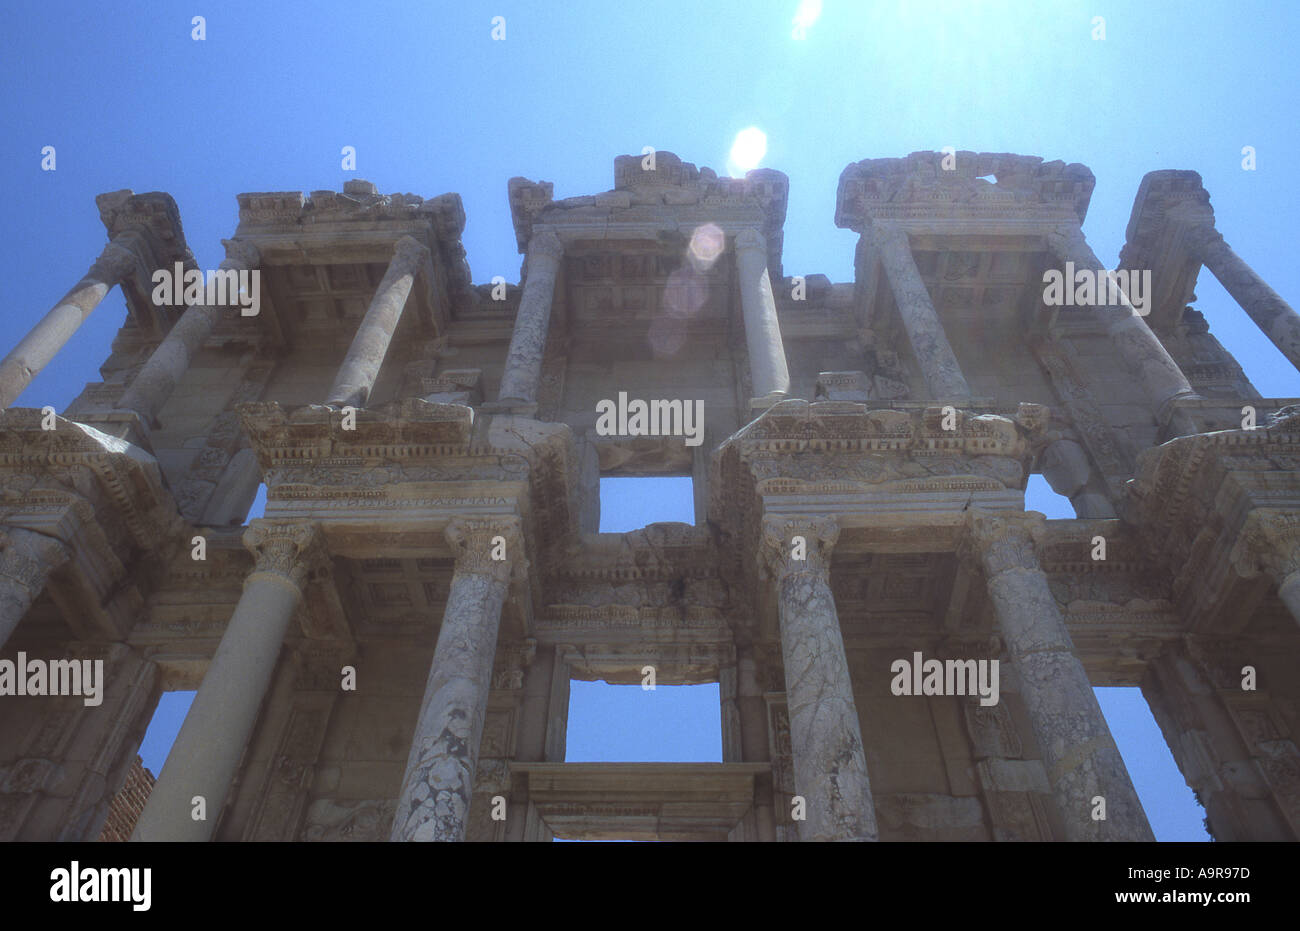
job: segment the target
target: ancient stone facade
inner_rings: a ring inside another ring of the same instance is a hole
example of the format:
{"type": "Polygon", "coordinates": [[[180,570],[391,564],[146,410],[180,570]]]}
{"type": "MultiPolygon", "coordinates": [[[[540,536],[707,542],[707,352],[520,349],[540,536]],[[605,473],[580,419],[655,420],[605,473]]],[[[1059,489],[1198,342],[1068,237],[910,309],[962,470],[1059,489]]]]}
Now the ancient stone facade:
{"type": "Polygon", "coordinates": [[[1140,685],[1216,839],[1298,839],[1300,821],[1300,400],[1261,398],[1191,305],[1196,276],[1207,267],[1291,361],[1300,361],[1298,317],[1216,233],[1208,196],[1193,171],[1157,171],[1142,181],[1117,275],[1108,274],[1080,231],[1095,179],[1085,166],[1005,154],[927,152],[848,165],[839,182],[835,223],[859,234],[853,282],[786,276],[781,263],[788,180],[774,169],[726,179],[664,153],[616,158],[613,190],[555,201],[550,184],[512,178],[507,189],[525,274],[521,284],[473,284],[460,240],[465,218],[459,196],[382,195],[362,180],[334,192],[246,193],[221,272],[257,290],[252,304],[155,286],[157,272],[198,272],[169,196],[122,191],[98,198],[110,243],[81,280],[0,366],[0,657],[102,662],[101,697],[0,694],[0,838],[38,840],[98,837],[162,690],[199,691],[132,836],[146,840],[548,840],[552,837],[771,840],[1143,840],[1152,834],[1091,687],[1140,685]],[[719,682],[724,763],[565,763],[569,682],[637,683],[648,664],[661,684],[719,682]],[[101,373],[63,413],[8,406],[114,284],[129,310],[101,373]],[[600,535],[598,479],[614,475],[691,475],[697,519],[600,535]],[[1033,472],[1072,502],[1078,518],[1049,521],[1023,507],[1033,472]],[[1055,301],[1045,283],[1058,271],[1096,285],[1055,301]],[[667,429],[638,429],[639,403],[668,418],[667,429]],[[245,523],[260,482],[269,489],[264,517],[245,523]],[[601,405],[618,399],[629,418],[611,430],[601,405]]]}

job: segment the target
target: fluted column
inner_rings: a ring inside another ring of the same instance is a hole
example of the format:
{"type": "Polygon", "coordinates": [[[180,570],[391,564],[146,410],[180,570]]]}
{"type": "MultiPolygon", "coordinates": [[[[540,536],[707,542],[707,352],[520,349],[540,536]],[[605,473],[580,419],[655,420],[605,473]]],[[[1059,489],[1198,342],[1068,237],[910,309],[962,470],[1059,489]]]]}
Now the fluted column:
{"type": "Polygon", "coordinates": [[[166,762],[133,833],[133,841],[209,841],[269,687],[287,629],[301,599],[309,573],[325,558],[317,529],[310,523],[285,523],[254,520],[244,535],[244,543],[255,554],[256,562],[166,762]],[[192,819],[195,796],[204,798],[206,821],[192,819]]]}
{"type": "Polygon", "coordinates": [[[1021,683],[1020,689],[1069,841],[1154,841],[1143,809],[1109,729],[1038,560],[1032,529],[1044,523],[1041,515],[996,516],[972,510],[970,517],[970,542],[983,569],[1003,640],[1021,683]],[[1105,820],[1093,820],[1097,796],[1105,800],[1105,820]]]}
{"type": "MultiPolygon", "coordinates": [[[[117,407],[137,413],[146,425],[154,425],[157,415],[187,370],[193,357],[213,329],[220,316],[229,307],[205,304],[201,299],[197,304],[190,305],[143,366],[119,401],[117,407]]],[[[254,244],[241,240],[223,240],[227,255],[217,269],[222,274],[250,271],[260,266],[260,255],[254,244]]]]}
{"type": "Polygon", "coordinates": [[[1192,256],[1207,267],[1252,320],[1295,367],[1300,368],[1300,315],[1237,254],[1214,227],[1212,218],[1206,218],[1188,228],[1184,237],[1192,256]]]}
{"type": "Polygon", "coordinates": [[[410,236],[403,236],[396,245],[394,255],[353,340],[326,399],[326,404],[335,407],[364,407],[371,393],[419,270],[429,256],[428,249],[410,236]]]}
{"type": "Polygon", "coordinates": [[[872,226],[872,243],[877,250],[916,359],[922,371],[930,397],[937,400],[964,399],[971,397],[971,391],[964,377],[913,257],[906,232],[896,225],[879,223],[872,226]]]}
{"type": "Polygon", "coordinates": [[[108,243],[83,277],[28,333],[0,363],[0,409],[10,406],[76,331],[112,287],[128,277],[141,261],[136,252],[123,242],[120,235],[108,243]]]}
{"type": "MultiPolygon", "coordinates": [[[[1071,262],[1076,270],[1087,270],[1098,274],[1098,308],[1106,308],[1107,331],[1128,366],[1139,374],[1150,398],[1159,406],[1161,417],[1175,399],[1198,397],[1180,368],[1122,291],[1118,292],[1118,302],[1113,305],[1107,303],[1109,287],[1100,287],[1107,281],[1105,268],[1093,251],[1079,227],[1068,227],[1048,236],[1048,244],[1054,255],[1063,262],[1071,262]]],[[[1066,287],[1073,287],[1074,282],[1066,282],[1066,287]]]]}
{"type": "Polygon", "coordinates": [[[1258,508],[1251,511],[1242,530],[1241,543],[1248,561],[1247,571],[1256,571],[1261,567],[1278,586],[1278,594],[1296,621],[1300,623],[1300,512],[1258,508]]]}
{"type": "Polygon", "coordinates": [[[512,567],[521,564],[522,546],[517,518],[458,518],[447,527],[447,537],[458,555],[446,606],[398,801],[391,837],[395,841],[464,841],[486,711],[502,607],[506,596],[512,567]]]}
{"type": "Polygon", "coordinates": [[[498,397],[500,403],[532,404],[536,402],[539,380],[548,332],[553,295],[564,248],[558,236],[549,230],[532,234],[527,251],[527,271],[498,397]]]}
{"type": "Polygon", "coordinates": [[[838,536],[838,528],[831,519],[808,517],[768,518],[763,521],[764,555],[776,580],[796,792],[806,800],[806,821],[799,825],[800,839],[820,841],[875,841],[878,834],[860,727],[841,630],[829,581],[830,551],[838,536]]]}
{"type": "Polygon", "coordinates": [[[736,261],[752,388],[755,398],[777,400],[789,393],[789,374],[769,275],[766,238],[756,230],[749,229],[738,233],[735,238],[736,261]]]}
{"type": "Polygon", "coordinates": [[[70,555],[68,548],[55,538],[23,528],[0,528],[0,648],[3,646],[44,588],[51,571],[67,561],[70,555]]]}

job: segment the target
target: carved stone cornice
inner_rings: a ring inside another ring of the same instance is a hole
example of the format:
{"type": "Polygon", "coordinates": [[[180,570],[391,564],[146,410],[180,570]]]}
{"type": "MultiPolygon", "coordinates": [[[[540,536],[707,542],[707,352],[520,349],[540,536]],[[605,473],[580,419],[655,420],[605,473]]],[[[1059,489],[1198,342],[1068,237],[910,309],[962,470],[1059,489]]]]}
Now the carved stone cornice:
{"type": "Polygon", "coordinates": [[[43,416],[39,410],[28,408],[10,408],[0,413],[0,475],[47,472],[56,475],[69,468],[86,467],[97,479],[104,498],[115,505],[130,528],[137,544],[149,549],[157,542],[160,530],[168,526],[174,506],[163,486],[161,470],[153,456],[131,443],[101,432],[92,427],[56,416],[53,430],[42,429],[43,416]]]}
{"type": "Polygon", "coordinates": [[[309,576],[328,564],[328,556],[320,530],[312,522],[282,522],[257,519],[251,523],[243,538],[244,545],[254,554],[255,564],[252,575],[267,574],[280,577],[302,592],[309,576]]]}
{"type": "Polygon", "coordinates": [[[951,170],[944,170],[946,153],[919,151],[902,158],[869,159],[849,165],[841,174],[837,191],[835,225],[862,233],[870,221],[882,219],[909,220],[940,218],[1011,219],[1024,218],[1042,220],[1073,218],[1083,222],[1095,183],[1094,175],[1086,166],[1004,153],[957,152],[950,160],[951,170]]]}
{"type": "Polygon", "coordinates": [[[812,573],[828,581],[831,552],[839,536],[839,525],[829,517],[803,515],[766,516],[762,522],[762,538],[760,546],[760,558],[770,573],[778,579],[801,573],[812,573]],[[794,554],[800,549],[805,557],[799,560],[794,554]],[[795,537],[802,537],[802,545],[796,546],[795,537]]]}
{"type": "Polygon", "coordinates": [[[718,177],[714,171],[684,161],[670,151],[655,151],[653,171],[646,168],[646,155],[626,155],[615,158],[614,172],[615,188],[609,192],[553,200],[553,183],[532,181],[518,176],[509,180],[508,191],[518,251],[526,252],[535,225],[541,224],[558,231],[567,230],[578,238],[594,238],[579,235],[576,231],[624,222],[650,236],[661,230],[675,230],[682,224],[701,225],[709,221],[731,232],[753,225],[765,237],[769,269],[774,277],[780,277],[783,228],[788,200],[788,177],[773,169],[754,169],[741,178],[718,177]]]}
{"type": "Polygon", "coordinates": [[[372,183],[355,179],[345,183],[343,192],[317,191],[307,196],[300,192],[246,192],[238,195],[240,223],[237,236],[259,246],[264,256],[281,244],[274,234],[292,232],[297,239],[322,235],[335,245],[353,235],[370,244],[376,229],[391,229],[396,235],[407,233],[429,242],[447,276],[448,292],[455,297],[472,291],[470,272],[461,238],[467,220],[460,194],[448,193],[430,199],[411,194],[379,194],[372,183]]]}
{"type": "Polygon", "coordinates": [[[999,514],[973,509],[967,513],[967,534],[962,544],[963,558],[978,560],[988,578],[1013,569],[1042,571],[1037,552],[1037,540],[1044,534],[1046,519],[1038,512],[999,514]]]}
{"type": "Polygon", "coordinates": [[[527,562],[523,556],[523,540],[519,518],[511,515],[489,517],[457,518],[449,523],[445,530],[447,539],[456,555],[456,571],[489,576],[501,583],[508,583],[513,572],[521,575],[527,571],[527,562]],[[501,552],[502,559],[493,558],[494,552],[501,552]]]}
{"type": "Polygon", "coordinates": [[[38,593],[51,570],[67,562],[71,554],[69,548],[62,542],[52,537],[20,528],[0,527],[0,578],[13,580],[38,593]]]}

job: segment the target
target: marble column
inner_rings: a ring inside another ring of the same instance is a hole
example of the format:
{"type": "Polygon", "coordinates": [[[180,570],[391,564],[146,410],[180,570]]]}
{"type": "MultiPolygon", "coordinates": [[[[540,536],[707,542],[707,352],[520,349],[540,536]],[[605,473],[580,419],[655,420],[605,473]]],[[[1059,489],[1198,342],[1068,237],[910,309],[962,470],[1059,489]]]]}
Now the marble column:
{"type": "MultiPolygon", "coordinates": [[[[1159,406],[1159,415],[1163,418],[1174,400],[1198,397],[1185,376],[1158,338],[1120,290],[1117,305],[1105,303],[1107,295],[1098,293],[1098,307],[1104,309],[1108,334],[1128,366],[1138,373],[1151,400],[1159,406]]],[[[1068,227],[1048,236],[1049,247],[1055,256],[1063,262],[1071,262],[1076,270],[1091,270],[1099,273],[1098,284],[1106,282],[1105,267],[1097,257],[1079,227],[1068,227]]],[[[1074,282],[1065,282],[1066,288],[1073,288],[1074,282]]]]}
{"type": "Polygon", "coordinates": [[[1227,243],[1213,225],[1211,218],[1187,228],[1184,239],[1192,256],[1210,270],[1222,285],[1253,321],[1293,365],[1300,368],[1300,317],[1227,243]]]}
{"type": "Polygon", "coordinates": [[[166,762],[133,832],[132,841],[209,841],[272,680],[286,632],[302,597],[308,576],[325,558],[318,530],[311,523],[285,523],[254,520],[244,535],[244,543],[255,555],[256,562],[166,762]],[[206,820],[193,820],[194,797],[204,798],[206,820]]]}
{"type": "MultiPolygon", "coordinates": [[[[221,314],[229,310],[227,306],[209,305],[201,301],[188,307],[136,376],[117,404],[118,408],[136,412],[146,426],[155,424],[157,415],[187,370],[192,359],[213,329],[221,314]]],[[[254,244],[240,240],[223,240],[227,255],[218,268],[221,273],[232,273],[237,277],[240,272],[253,270],[260,265],[260,255],[254,244]]]]}
{"type": "Polygon", "coordinates": [[[51,571],[67,561],[71,555],[67,546],[55,538],[25,528],[7,527],[0,529],[0,647],[4,646],[8,639],[44,588],[51,571]]]}
{"type": "Polygon", "coordinates": [[[1069,841],[1154,841],[1142,807],[1105,720],[1037,556],[1033,531],[1044,523],[1041,515],[996,516],[975,510],[969,513],[970,542],[983,569],[1002,638],[1020,681],[1020,689],[1069,841]],[[1092,820],[1097,796],[1105,800],[1105,820],[1092,820]]]}
{"type": "Polygon", "coordinates": [[[391,838],[395,841],[464,841],[489,693],[501,612],[507,594],[512,567],[521,564],[522,545],[517,518],[457,518],[447,527],[447,537],[458,557],[396,809],[391,838]]]}
{"type": "Polygon", "coordinates": [[[12,404],[32,380],[57,353],[112,288],[130,275],[142,262],[137,252],[125,244],[124,237],[118,236],[108,243],[83,277],[28,333],[0,363],[0,408],[6,408],[12,404]]]}
{"type": "Polygon", "coordinates": [[[564,246],[555,233],[548,231],[533,232],[527,251],[527,271],[498,397],[498,404],[535,404],[549,326],[553,296],[564,246]]]}
{"type": "Polygon", "coordinates": [[[886,223],[873,225],[871,234],[873,246],[878,252],[902,322],[925,380],[930,398],[937,400],[969,399],[971,393],[913,257],[906,232],[898,226],[886,223]]]}
{"type": "Polygon", "coordinates": [[[778,400],[788,395],[790,386],[788,368],[768,268],[767,245],[765,237],[756,230],[746,229],[735,236],[735,250],[741,302],[753,394],[756,399],[778,400]]]}
{"type": "Polygon", "coordinates": [[[873,841],[879,838],[860,728],[843,641],[829,579],[830,551],[838,536],[838,527],[830,519],[810,517],[767,517],[763,521],[764,553],[776,580],[796,792],[806,800],[806,821],[798,826],[801,840],[828,841],[873,841]]]}
{"type": "Polygon", "coordinates": [[[429,250],[412,237],[404,236],[396,244],[394,255],[361,323],[324,403],[332,407],[364,407],[372,391],[420,268],[429,259],[429,250]]]}
{"type": "Polygon", "coordinates": [[[1249,574],[1261,568],[1277,583],[1279,596],[1297,622],[1300,623],[1300,513],[1275,509],[1255,508],[1248,516],[1241,534],[1241,544],[1247,557],[1243,574],[1249,574]]]}

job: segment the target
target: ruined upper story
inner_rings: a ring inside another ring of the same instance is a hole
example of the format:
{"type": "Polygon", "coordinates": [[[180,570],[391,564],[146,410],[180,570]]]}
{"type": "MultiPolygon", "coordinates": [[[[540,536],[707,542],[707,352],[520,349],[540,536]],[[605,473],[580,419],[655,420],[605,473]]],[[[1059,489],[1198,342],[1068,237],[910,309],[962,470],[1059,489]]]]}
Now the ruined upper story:
{"type": "MultiPolygon", "coordinates": [[[[572,428],[582,460],[594,460],[600,474],[692,474],[697,480],[697,521],[706,514],[709,459],[720,444],[780,398],[864,402],[871,407],[918,411],[940,404],[1011,417],[1021,403],[1043,404],[1051,414],[1045,437],[1077,444],[1083,456],[1055,467],[1036,450],[1031,468],[1048,472],[1084,517],[1108,517],[1141,452],[1177,434],[1230,427],[1242,403],[1260,396],[1190,303],[1199,262],[1180,216],[1210,208],[1195,172],[1152,172],[1137,195],[1119,268],[1151,272],[1150,293],[1132,293],[1143,323],[1188,387],[1165,390],[1140,361],[1151,345],[1123,354],[1112,308],[1047,306],[1043,276],[1077,248],[1095,179],[1086,166],[1011,154],[923,152],[850,164],[839,178],[834,223],[859,233],[853,282],[784,274],[782,261],[789,179],[766,168],[728,179],[662,152],[616,158],[613,190],[555,201],[550,183],[514,178],[506,185],[520,254],[544,237],[560,245],[535,396],[521,413],[572,428]],[[599,404],[622,393],[633,399],[699,401],[704,413],[703,438],[605,436],[598,430],[599,404]],[[761,262],[780,333],[756,335],[746,318],[741,249],[761,262]],[[788,367],[783,390],[766,393],[772,357],[788,367]]],[[[411,296],[366,403],[369,408],[412,396],[498,412],[506,363],[530,266],[525,260],[521,283],[473,282],[460,238],[466,218],[459,196],[382,195],[366,181],[348,181],[342,191],[239,194],[239,223],[226,249],[254,248],[261,281],[257,316],[228,313],[219,320],[156,417],[150,441],[170,485],[220,479],[227,459],[211,453],[212,439],[239,430],[235,406],[249,400],[274,401],[287,410],[322,404],[399,242],[410,238],[424,249],[411,296]]],[[[104,383],[89,386],[67,411],[72,419],[111,408],[184,308],[154,308],[139,283],[126,291],[130,313],[102,370],[104,383]]],[[[156,206],[160,196],[119,193],[100,205],[118,227],[136,204],[156,206]]],[[[176,216],[167,248],[192,266],[176,216]]]]}

